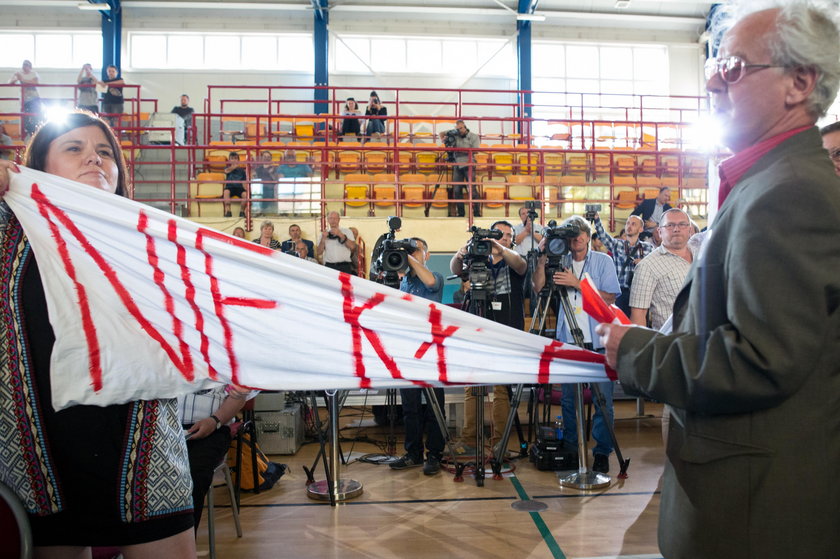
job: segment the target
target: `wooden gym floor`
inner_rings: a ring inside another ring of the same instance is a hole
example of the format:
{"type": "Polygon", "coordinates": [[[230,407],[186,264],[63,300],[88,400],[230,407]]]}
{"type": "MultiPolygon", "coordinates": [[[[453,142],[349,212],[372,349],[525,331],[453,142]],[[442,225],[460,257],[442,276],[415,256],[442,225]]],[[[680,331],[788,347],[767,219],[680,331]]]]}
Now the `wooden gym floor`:
{"type": "MultiPolygon", "coordinates": [[[[656,542],[660,481],[664,458],[661,437],[661,405],[647,403],[645,411],[650,417],[637,419],[634,401],[616,401],[616,432],[623,454],[631,459],[628,479],[618,480],[615,454],[610,457],[611,486],[602,490],[587,492],[559,487],[557,472],[538,471],[526,458],[513,460],[514,471],[498,482],[488,473],[484,487],[477,487],[473,478],[466,476],[463,483],[456,483],[445,469],[435,476],[424,476],[420,467],[396,472],[386,466],[357,461],[360,455],[383,452],[375,444],[345,439],[364,438],[384,442],[387,427],[347,427],[371,416],[366,408],[344,408],[341,418],[342,449],[352,462],[342,468],[341,479],[355,479],[364,485],[363,495],[334,507],[307,498],[303,465],[310,467],[319,448],[316,443],[305,444],[296,455],[270,456],[271,460],[289,465],[289,470],[272,489],[258,495],[243,492],[241,512],[243,538],[237,539],[225,488],[216,488],[216,546],[218,559],[271,557],[346,558],[586,558],[661,559],[656,542]],[[518,511],[512,506],[525,499],[544,503],[547,508],[538,512],[518,511]]],[[[199,556],[207,556],[208,542],[205,511],[197,542],[199,556]]],[[[402,432],[398,426],[398,454],[402,454],[402,432]]],[[[314,477],[323,480],[323,471],[319,466],[314,477]]],[[[514,432],[510,447],[517,447],[514,432]]],[[[526,417],[523,403],[519,417],[526,417]]]]}

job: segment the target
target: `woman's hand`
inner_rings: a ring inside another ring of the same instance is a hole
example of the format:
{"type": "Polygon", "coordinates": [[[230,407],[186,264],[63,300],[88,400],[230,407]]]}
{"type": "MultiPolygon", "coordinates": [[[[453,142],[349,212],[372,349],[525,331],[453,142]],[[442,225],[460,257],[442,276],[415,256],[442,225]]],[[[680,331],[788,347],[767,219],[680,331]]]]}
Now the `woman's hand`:
{"type": "Polygon", "coordinates": [[[21,173],[20,168],[14,162],[0,159],[0,200],[8,190],[10,182],[10,172],[21,173]]]}

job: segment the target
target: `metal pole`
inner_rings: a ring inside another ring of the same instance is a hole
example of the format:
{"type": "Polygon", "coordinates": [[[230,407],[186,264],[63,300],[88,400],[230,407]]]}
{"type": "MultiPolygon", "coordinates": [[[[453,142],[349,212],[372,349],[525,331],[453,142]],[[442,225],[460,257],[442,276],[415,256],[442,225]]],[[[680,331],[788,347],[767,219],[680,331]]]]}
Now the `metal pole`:
{"type": "Polygon", "coordinates": [[[578,441],[579,465],[579,472],[570,474],[560,479],[560,486],[567,487],[583,490],[591,490],[606,487],[610,484],[611,480],[610,476],[589,470],[587,460],[587,451],[585,438],[583,390],[583,385],[579,383],[575,385],[575,398],[578,441]]]}
{"type": "Polygon", "coordinates": [[[362,494],[363,490],[362,484],[355,480],[341,480],[341,464],[339,454],[339,431],[338,424],[339,414],[338,410],[339,404],[338,391],[327,392],[330,404],[330,453],[329,458],[332,477],[332,484],[327,480],[319,480],[307,486],[307,494],[311,499],[335,502],[349,500],[362,494]]]}

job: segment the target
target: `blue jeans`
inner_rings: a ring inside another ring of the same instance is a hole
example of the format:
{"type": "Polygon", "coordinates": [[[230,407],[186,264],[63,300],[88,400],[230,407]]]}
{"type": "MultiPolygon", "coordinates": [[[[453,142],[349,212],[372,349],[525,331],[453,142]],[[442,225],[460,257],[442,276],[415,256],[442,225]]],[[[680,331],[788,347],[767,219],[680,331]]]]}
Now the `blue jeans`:
{"type": "MultiPolygon", "coordinates": [[[[575,411],[575,384],[562,384],[562,393],[561,404],[564,428],[563,435],[564,441],[573,445],[577,445],[577,427],[575,411]]],[[[612,441],[601,409],[593,393],[593,400],[595,404],[596,412],[593,419],[592,437],[597,441],[592,453],[597,454],[609,455],[613,449],[612,441]]],[[[611,428],[614,423],[614,413],[613,402],[614,382],[609,382],[594,383],[599,387],[605,400],[607,416],[611,428]]]]}

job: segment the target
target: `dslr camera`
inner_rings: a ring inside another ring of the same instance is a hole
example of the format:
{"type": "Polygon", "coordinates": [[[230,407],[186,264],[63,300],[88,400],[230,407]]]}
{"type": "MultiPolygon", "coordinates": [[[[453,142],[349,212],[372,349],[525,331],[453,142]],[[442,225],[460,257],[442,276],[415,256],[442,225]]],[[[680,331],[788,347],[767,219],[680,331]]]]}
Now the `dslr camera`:
{"type": "Polygon", "coordinates": [[[600,204],[585,204],[585,214],[584,216],[587,221],[594,222],[596,214],[600,212],[602,208],[600,204]]]}

